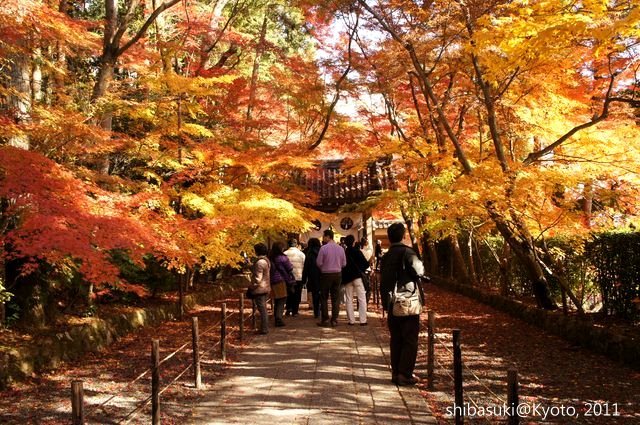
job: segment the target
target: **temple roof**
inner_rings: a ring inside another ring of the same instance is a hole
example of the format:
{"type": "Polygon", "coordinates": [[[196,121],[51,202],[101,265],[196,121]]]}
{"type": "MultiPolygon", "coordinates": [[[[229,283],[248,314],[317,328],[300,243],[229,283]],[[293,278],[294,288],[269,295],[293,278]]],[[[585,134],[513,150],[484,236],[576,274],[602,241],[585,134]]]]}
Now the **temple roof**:
{"type": "Polygon", "coordinates": [[[315,169],[307,170],[300,175],[298,183],[318,195],[319,201],[309,206],[324,212],[334,212],[341,206],[360,203],[368,198],[372,192],[386,189],[395,190],[397,185],[389,167],[390,160],[379,160],[369,165],[366,169],[356,173],[346,173],[343,167],[344,160],[322,161],[315,169]]]}

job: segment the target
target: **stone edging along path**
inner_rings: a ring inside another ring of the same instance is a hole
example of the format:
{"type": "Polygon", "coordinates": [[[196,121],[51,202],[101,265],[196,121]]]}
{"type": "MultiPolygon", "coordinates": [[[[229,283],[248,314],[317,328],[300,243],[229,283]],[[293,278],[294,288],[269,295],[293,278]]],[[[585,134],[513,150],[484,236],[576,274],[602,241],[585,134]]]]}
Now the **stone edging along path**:
{"type": "MultiPolygon", "coordinates": [[[[76,325],[63,332],[54,333],[46,337],[35,337],[29,344],[16,347],[0,345],[0,389],[6,388],[11,382],[24,379],[34,373],[54,369],[64,362],[77,359],[87,352],[98,351],[108,346],[116,340],[141,327],[156,325],[168,320],[172,320],[178,316],[177,305],[169,302],[165,304],[143,308],[133,308],[129,311],[110,317],[101,318],[97,317],[91,319],[89,323],[76,325]]],[[[199,304],[211,303],[220,297],[229,286],[229,282],[215,283],[208,291],[185,295],[185,308],[190,309],[199,304]]]]}
{"type": "Polygon", "coordinates": [[[496,294],[487,293],[473,287],[457,283],[434,279],[430,282],[444,289],[456,292],[469,297],[507,313],[528,323],[567,340],[575,344],[585,347],[612,359],[623,363],[635,369],[640,371],[640,340],[620,334],[602,327],[595,326],[587,321],[574,317],[568,317],[559,312],[546,311],[496,294]]]}

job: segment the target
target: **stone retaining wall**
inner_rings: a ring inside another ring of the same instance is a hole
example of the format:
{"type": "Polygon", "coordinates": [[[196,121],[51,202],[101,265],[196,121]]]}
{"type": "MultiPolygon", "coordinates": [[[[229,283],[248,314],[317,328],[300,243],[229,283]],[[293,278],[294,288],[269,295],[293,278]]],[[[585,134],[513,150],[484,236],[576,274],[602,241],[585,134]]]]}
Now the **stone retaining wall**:
{"type": "Polygon", "coordinates": [[[477,288],[441,280],[433,279],[432,283],[442,288],[456,292],[484,303],[500,310],[553,334],[561,337],[573,343],[590,349],[629,366],[640,371],[640,340],[594,325],[577,317],[563,315],[562,312],[545,311],[499,295],[484,292],[477,288]]]}
{"type": "MultiPolygon", "coordinates": [[[[14,347],[0,345],[0,389],[6,388],[11,382],[23,379],[35,373],[57,368],[61,363],[76,360],[86,353],[100,350],[106,347],[119,338],[144,326],[153,326],[178,317],[178,309],[176,303],[168,303],[163,305],[141,308],[134,308],[130,311],[116,316],[103,318],[93,318],[89,323],[73,326],[64,332],[55,333],[42,338],[35,338],[31,344],[14,347]]],[[[185,308],[192,309],[196,304],[203,305],[212,303],[222,295],[221,285],[217,285],[206,292],[185,295],[185,308]]]]}

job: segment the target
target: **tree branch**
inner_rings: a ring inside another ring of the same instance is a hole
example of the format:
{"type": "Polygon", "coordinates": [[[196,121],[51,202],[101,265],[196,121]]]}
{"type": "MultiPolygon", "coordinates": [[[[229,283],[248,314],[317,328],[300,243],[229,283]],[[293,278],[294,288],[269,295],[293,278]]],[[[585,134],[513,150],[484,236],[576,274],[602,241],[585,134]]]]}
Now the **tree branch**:
{"type": "Polygon", "coordinates": [[[139,4],[139,0],[130,0],[128,3],[127,9],[121,21],[118,25],[118,27],[111,41],[111,46],[115,48],[119,45],[123,35],[126,31],[135,11],[139,4]]]}
{"type": "Polygon", "coordinates": [[[599,115],[597,114],[589,121],[574,127],[554,142],[546,147],[537,151],[530,153],[524,161],[524,164],[530,165],[533,162],[538,160],[565,142],[578,132],[594,125],[608,118],[609,112],[609,107],[612,100],[611,95],[616,75],[611,72],[609,84],[604,100],[602,111],[599,115]]]}
{"type": "Polygon", "coordinates": [[[160,5],[155,9],[135,35],[122,46],[117,52],[117,56],[120,56],[145,35],[148,29],[162,12],[163,12],[181,1],[182,0],[168,0],[160,5]]]}
{"type": "Polygon", "coordinates": [[[330,125],[331,117],[340,97],[340,90],[342,84],[346,79],[351,70],[352,52],[352,44],[357,28],[357,19],[353,29],[350,33],[349,31],[349,36],[347,52],[347,59],[348,63],[346,68],[337,81],[335,85],[335,93],[326,115],[321,132],[316,141],[309,146],[307,150],[312,150],[318,147],[322,142],[330,125]]]}
{"type": "Polygon", "coordinates": [[[358,0],[359,4],[372,15],[382,28],[390,34],[392,38],[402,45],[409,54],[413,65],[416,72],[423,84],[421,85],[425,91],[424,95],[432,101],[440,121],[455,148],[458,159],[461,164],[465,174],[469,174],[473,171],[471,165],[464,151],[435,95],[432,85],[426,72],[419,60],[413,44],[409,41],[404,41],[402,37],[387,23],[381,15],[377,12],[364,0],[358,0]]]}

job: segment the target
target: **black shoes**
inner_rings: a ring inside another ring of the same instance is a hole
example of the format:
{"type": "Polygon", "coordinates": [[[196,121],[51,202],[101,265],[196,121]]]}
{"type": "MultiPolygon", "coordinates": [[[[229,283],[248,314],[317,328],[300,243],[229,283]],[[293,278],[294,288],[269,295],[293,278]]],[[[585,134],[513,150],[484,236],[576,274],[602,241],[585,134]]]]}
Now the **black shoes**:
{"type": "Polygon", "coordinates": [[[368,326],[368,323],[366,322],[362,323],[360,323],[360,326],[368,326]]]}
{"type": "Polygon", "coordinates": [[[336,327],[338,324],[337,320],[332,320],[330,323],[331,327],[336,327]]]}
{"type": "Polygon", "coordinates": [[[331,327],[331,325],[329,321],[322,321],[316,324],[319,326],[322,327],[331,327]]]}
{"type": "Polygon", "coordinates": [[[284,327],[285,325],[284,321],[276,321],[275,324],[276,327],[284,327]]]}
{"type": "Polygon", "coordinates": [[[397,376],[393,377],[392,378],[392,382],[399,386],[412,386],[419,382],[419,379],[414,375],[410,377],[406,377],[406,376],[402,374],[398,374],[397,376]]]}

